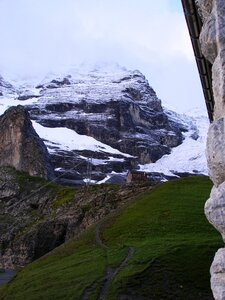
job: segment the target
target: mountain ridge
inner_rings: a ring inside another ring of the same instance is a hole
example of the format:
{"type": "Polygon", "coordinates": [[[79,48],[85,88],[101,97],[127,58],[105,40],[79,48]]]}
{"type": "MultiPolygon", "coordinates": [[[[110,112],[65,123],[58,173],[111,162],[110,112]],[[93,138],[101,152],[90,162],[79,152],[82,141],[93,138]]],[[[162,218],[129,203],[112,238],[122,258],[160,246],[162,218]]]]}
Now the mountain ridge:
{"type": "Polygon", "coordinates": [[[114,66],[113,73],[109,68],[73,69],[71,73],[66,73],[59,76],[52,74],[35,86],[24,84],[10,90],[0,97],[0,113],[9,105],[22,104],[29,110],[35,128],[48,147],[55,169],[56,174],[60,175],[67,172],[67,180],[85,182],[87,166],[91,163],[92,173],[92,183],[100,182],[115,172],[122,175],[123,179],[128,169],[143,169],[146,164],[154,163],[165,155],[170,155],[171,149],[183,143],[186,138],[186,133],[192,130],[192,134],[188,138],[198,140],[198,130],[193,120],[162,108],[161,102],[141,71],[129,71],[122,67],[114,66]],[[76,173],[71,174],[69,166],[80,165],[76,173]],[[94,147],[85,146],[88,140],[94,147]],[[67,141],[62,139],[67,137],[67,141]],[[61,134],[58,133],[61,129],[61,134]],[[81,147],[82,142],[84,147],[81,147]]]}

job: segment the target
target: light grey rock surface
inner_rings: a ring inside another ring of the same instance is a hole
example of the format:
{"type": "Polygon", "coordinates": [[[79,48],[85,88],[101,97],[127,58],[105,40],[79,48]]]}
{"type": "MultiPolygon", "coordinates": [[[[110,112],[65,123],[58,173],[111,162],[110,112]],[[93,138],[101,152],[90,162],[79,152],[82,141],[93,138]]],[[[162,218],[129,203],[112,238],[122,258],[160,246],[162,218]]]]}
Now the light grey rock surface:
{"type": "Polygon", "coordinates": [[[214,117],[215,120],[222,118],[225,114],[225,67],[224,69],[225,61],[225,52],[223,51],[218,54],[218,55],[212,67],[213,88],[215,104],[214,117]]]}
{"type": "Polygon", "coordinates": [[[207,19],[211,12],[213,7],[213,1],[211,0],[195,0],[196,3],[199,10],[199,13],[203,21],[207,20],[207,19]]]}
{"type": "Polygon", "coordinates": [[[204,56],[213,64],[217,56],[217,37],[215,23],[216,25],[216,14],[214,9],[209,16],[206,19],[201,32],[200,37],[201,49],[204,56]]]}
{"type": "MultiPolygon", "coordinates": [[[[208,132],[207,151],[207,157],[210,176],[214,184],[210,197],[205,206],[205,213],[209,221],[221,234],[225,241],[225,151],[224,153],[225,145],[224,120],[225,114],[225,0],[196,0],[199,10],[199,15],[201,16],[203,23],[202,31],[200,35],[200,41],[203,55],[212,65],[212,82],[215,105],[214,110],[214,121],[210,127],[208,132]]],[[[225,249],[223,248],[216,253],[211,269],[211,286],[215,300],[221,300],[225,299],[225,249]]]]}
{"type": "Polygon", "coordinates": [[[225,292],[224,288],[225,284],[225,248],[222,248],[218,250],[215,256],[210,270],[211,278],[211,286],[213,291],[213,295],[215,299],[216,300],[224,300],[225,298],[225,292]]]}
{"type": "Polygon", "coordinates": [[[205,213],[207,218],[212,225],[220,232],[222,236],[224,241],[225,241],[225,221],[224,223],[225,217],[225,182],[224,182],[218,187],[213,186],[209,200],[206,202],[205,207],[205,213]]]}
{"type": "Polygon", "coordinates": [[[201,48],[204,56],[213,64],[212,68],[213,88],[215,103],[215,113],[214,115],[215,119],[219,119],[225,115],[225,67],[224,69],[225,61],[225,1],[221,0],[216,0],[212,1],[208,0],[209,1],[198,1],[200,13],[203,17],[203,26],[200,37],[201,48]]]}
{"type": "Polygon", "coordinates": [[[208,132],[206,153],[209,171],[209,175],[215,186],[219,185],[225,181],[225,142],[225,119],[223,118],[213,122],[210,126],[208,132]]]}

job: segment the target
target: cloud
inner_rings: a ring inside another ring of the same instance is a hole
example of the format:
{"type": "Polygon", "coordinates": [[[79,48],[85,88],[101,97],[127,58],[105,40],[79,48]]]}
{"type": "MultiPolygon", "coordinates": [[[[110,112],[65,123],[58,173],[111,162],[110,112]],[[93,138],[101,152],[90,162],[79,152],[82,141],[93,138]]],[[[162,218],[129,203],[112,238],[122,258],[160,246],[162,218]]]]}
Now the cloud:
{"type": "Polygon", "coordinates": [[[44,74],[51,70],[61,70],[83,62],[114,61],[129,68],[142,69],[148,76],[156,79],[151,81],[156,84],[155,88],[160,89],[160,94],[164,95],[170,87],[181,79],[180,72],[184,73],[186,78],[188,72],[196,72],[192,50],[183,16],[179,8],[180,0],[58,0],[0,0],[0,34],[1,38],[0,57],[0,73],[8,75],[18,75],[23,76],[44,74]],[[166,84],[160,83],[157,78],[164,77],[166,84]],[[174,74],[173,83],[169,73],[174,74]],[[189,67],[184,71],[186,67],[192,65],[193,69],[189,67]]]}

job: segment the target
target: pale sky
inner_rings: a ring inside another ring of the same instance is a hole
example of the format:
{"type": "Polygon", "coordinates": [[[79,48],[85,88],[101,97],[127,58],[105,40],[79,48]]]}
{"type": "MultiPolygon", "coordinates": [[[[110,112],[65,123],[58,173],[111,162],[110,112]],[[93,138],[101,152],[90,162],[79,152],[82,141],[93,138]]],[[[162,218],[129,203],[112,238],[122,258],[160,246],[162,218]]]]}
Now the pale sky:
{"type": "Polygon", "coordinates": [[[49,72],[59,72],[83,63],[115,62],[129,69],[139,69],[147,78],[150,84],[155,90],[164,105],[171,107],[180,112],[184,112],[194,107],[204,108],[204,101],[193,53],[182,10],[180,0],[35,0],[0,0],[0,35],[1,39],[0,56],[0,73],[7,78],[44,76],[49,72]]]}

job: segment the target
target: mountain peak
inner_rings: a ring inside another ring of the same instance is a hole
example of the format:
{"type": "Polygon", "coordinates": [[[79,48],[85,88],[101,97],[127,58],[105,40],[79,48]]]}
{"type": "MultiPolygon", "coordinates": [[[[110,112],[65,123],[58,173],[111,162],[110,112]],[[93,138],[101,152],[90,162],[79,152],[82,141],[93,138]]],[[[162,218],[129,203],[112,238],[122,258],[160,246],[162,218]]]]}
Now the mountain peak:
{"type": "MultiPolygon", "coordinates": [[[[69,180],[84,180],[87,175],[85,170],[91,165],[93,182],[102,182],[103,178],[111,177],[113,171],[124,175],[130,169],[137,169],[140,165],[151,172],[152,168],[147,165],[153,164],[165,155],[169,156],[173,148],[189,140],[195,144],[203,142],[205,138],[200,138],[199,130],[206,131],[206,127],[200,119],[169,111],[161,106],[161,102],[143,74],[137,70],[131,71],[116,64],[110,65],[100,65],[71,68],[70,71],[58,74],[51,73],[35,87],[29,84],[21,86],[13,97],[0,97],[0,107],[2,111],[10,105],[21,104],[26,106],[30,113],[34,126],[49,149],[56,173],[65,174],[69,180]],[[70,165],[77,166],[76,171],[70,171],[70,165]],[[198,119],[198,130],[196,124],[198,119]]],[[[198,161],[193,158],[200,154],[194,154],[187,163],[189,172],[199,169],[193,165],[198,161]]],[[[185,156],[181,156],[178,167],[184,171],[186,167],[181,168],[182,160],[187,160],[185,156]]],[[[203,159],[199,171],[205,173],[205,164],[203,159]]],[[[164,170],[160,166],[159,170],[164,170]]]]}

